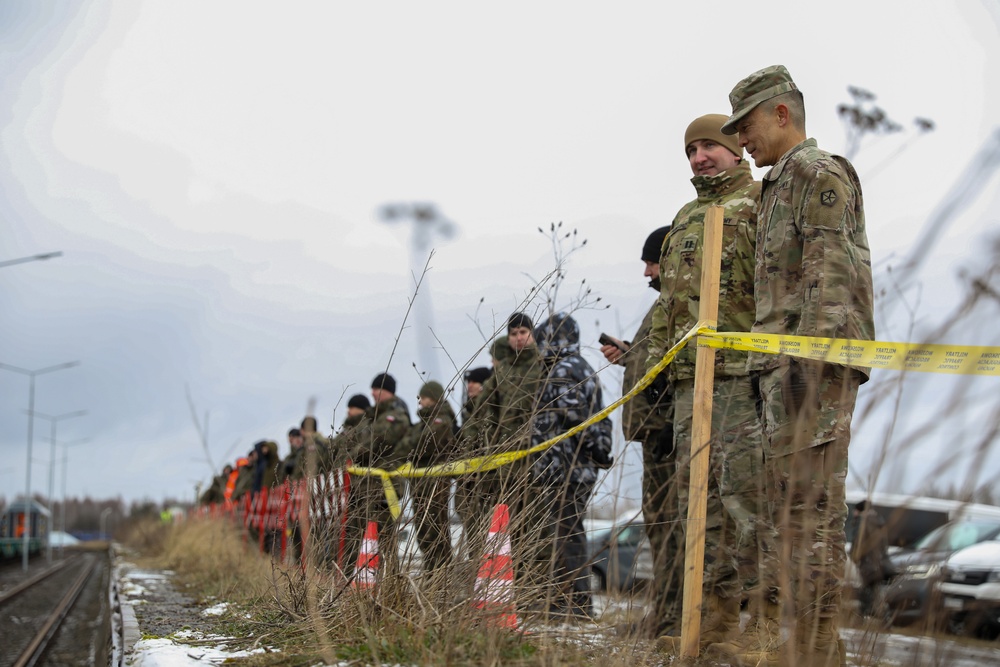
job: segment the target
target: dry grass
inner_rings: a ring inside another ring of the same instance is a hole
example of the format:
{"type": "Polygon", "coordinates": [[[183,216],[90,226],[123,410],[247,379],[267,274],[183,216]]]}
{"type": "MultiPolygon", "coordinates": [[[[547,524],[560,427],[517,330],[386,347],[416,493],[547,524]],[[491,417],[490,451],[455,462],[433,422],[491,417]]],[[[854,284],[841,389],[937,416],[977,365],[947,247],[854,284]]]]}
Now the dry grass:
{"type": "MultiPolygon", "coordinates": [[[[530,630],[524,633],[493,627],[492,618],[474,610],[466,598],[471,576],[469,567],[456,566],[427,577],[409,573],[386,577],[375,592],[355,590],[339,573],[280,565],[245,543],[239,531],[225,520],[195,520],[171,526],[152,523],[135,528],[128,544],[142,553],[149,564],[172,569],[195,598],[222,598],[230,603],[229,613],[221,618],[219,631],[244,640],[247,645],[268,645],[280,651],[254,656],[247,664],[263,665],[324,663],[451,665],[652,665],[664,662],[649,645],[616,637],[611,621],[573,625],[542,621],[528,613],[519,614],[530,630]]],[[[520,596],[535,597],[532,591],[525,591],[520,596]]]]}

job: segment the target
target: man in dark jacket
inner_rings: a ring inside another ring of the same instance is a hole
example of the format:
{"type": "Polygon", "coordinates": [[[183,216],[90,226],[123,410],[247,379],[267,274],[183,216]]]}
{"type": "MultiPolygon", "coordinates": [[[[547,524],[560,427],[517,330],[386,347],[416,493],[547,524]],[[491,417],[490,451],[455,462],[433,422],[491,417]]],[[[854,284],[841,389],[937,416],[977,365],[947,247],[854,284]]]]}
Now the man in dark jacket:
{"type": "MultiPolygon", "coordinates": [[[[532,466],[532,484],[540,493],[541,533],[551,540],[550,580],[556,587],[550,600],[550,611],[588,619],[592,613],[587,544],[583,518],[600,470],[611,466],[612,437],[610,420],[605,419],[575,435],[564,439],[536,456],[532,466]]],[[[601,386],[591,367],[580,354],[579,327],[571,316],[561,313],[551,316],[535,329],[534,337],[547,371],[538,402],[538,410],[532,422],[531,445],[536,446],[582,423],[603,408],[601,386]]]]}
{"type": "MultiPolygon", "coordinates": [[[[626,440],[641,443],[643,457],[642,506],[645,527],[653,557],[652,610],[646,615],[640,631],[649,636],[656,637],[671,633],[680,634],[681,563],[678,556],[683,553],[683,533],[678,527],[676,468],[673,442],[672,411],[668,391],[663,393],[656,406],[652,404],[646,392],[641,392],[622,407],[622,429],[626,440]]],[[[624,366],[623,393],[629,392],[644,375],[653,315],[658,304],[653,302],[631,342],[613,340],[600,348],[608,362],[624,366]]],[[[660,253],[670,225],[650,232],[642,248],[641,259],[644,264],[644,276],[649,279],[649,287],[659,295],[661,285],[659,274],[660,253]]]]}

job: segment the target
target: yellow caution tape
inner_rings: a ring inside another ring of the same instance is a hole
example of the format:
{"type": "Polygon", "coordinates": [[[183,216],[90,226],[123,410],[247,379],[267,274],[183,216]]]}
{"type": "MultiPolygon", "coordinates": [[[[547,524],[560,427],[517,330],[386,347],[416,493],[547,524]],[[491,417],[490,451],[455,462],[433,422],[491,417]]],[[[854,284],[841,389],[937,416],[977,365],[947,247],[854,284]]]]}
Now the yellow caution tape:
{"type": "Polygon", "coordinates": [[[460,476],[472,473],[490,471],[543,451],[604,419],[651,384],[654,378],[672,362],[678,352],[697,336],[699,346],[794,356],[850,366],[881,368],[895,370],[955,374],[1000,376],[1000,347],[881,342],[770,334],[718,332],[700,321],[654,366],[623,396],[584,422],[559,435],[528,449],[501,453],[422,468],[417,468],[407,463],[391,471],[375,468],[348,467],[348,474],[381,477],[392,517],[398,518],[401,512],[398,496],[392,481],[393,477],[412,478],[460,476]]]}
{"type": "Polygon", "coordinates": [[[381,477],[390,511],[394,519],[398,519],[401,512],[398,496],[391,481],[392,477],[414,478],[459,476],[472,473],[490,471],[545,450],[608,417],[612,412],[649,386],[655,378],[675,357],[678,352],[695,336],[706,331],[711,331],[699,322],[674,346],[665,354],[663,358],[644,375],[628,393],[585,421],[561,434],[528,449],[501,453],[422,468],[416,468],[407,463],[391,471],[376,468],[354,467],[347,468],[348,473],[354,475],[365,475],[381,477]]]}
{"type": "Polygon", "coordinates": [[[787,355],[849,366],[878,368],[894,370],[952,374],[1000,376],[1000,347],[945,345],[838,339],[772,334],[755,334],[707,331],[699,332],[698,344],[707,347],[787,355]]]}

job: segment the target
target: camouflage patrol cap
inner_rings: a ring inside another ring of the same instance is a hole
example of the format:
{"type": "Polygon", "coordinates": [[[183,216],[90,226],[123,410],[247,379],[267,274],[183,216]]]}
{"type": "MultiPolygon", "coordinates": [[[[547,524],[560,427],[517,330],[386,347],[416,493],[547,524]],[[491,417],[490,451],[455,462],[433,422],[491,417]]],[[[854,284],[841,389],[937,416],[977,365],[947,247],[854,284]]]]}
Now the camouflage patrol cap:
{"type": "Polygon", "coordinates": [[[723,134],[732,135],[737,133],[735,125],[761,103],[772,98],[797,89],[787,69],[782,65],[775,65],[757,71],[740,81],[732,90],[729,95],[729,99],[732,106],[732,114],[721,128],[723,134]]]}
{"type": "Polygon", "coordinates": [[[418,393],[418,397],[430,398],[436,402],[439,402],[443,397],[445,393],[443,386],[438,381],[430,381],[423,384],[418,393]]]}

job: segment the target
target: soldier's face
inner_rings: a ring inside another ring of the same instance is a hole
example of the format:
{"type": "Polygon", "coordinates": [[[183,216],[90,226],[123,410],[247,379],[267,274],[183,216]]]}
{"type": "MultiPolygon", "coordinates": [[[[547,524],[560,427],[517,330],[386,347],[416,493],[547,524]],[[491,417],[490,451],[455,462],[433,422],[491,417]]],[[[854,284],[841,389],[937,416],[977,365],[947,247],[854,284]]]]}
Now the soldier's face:
{"type": "Polygon", "coordinates": [[[365,410],[361,408],[349,406],[347,409],[347,413],[348,417],[355,417],[359,415],[364,414],[365,410]]]}
{"type": "Polygon", "coordinates": [[[303,436],[299,435],[300,436],[288,436],[289,443],[292,449],[296,449],[300,448],[303,444],[303,436]]]}
{"type": "Polygon", "coordinates": [[[437,403],[432,398],[424,396],[418,396],[418,403],[420,407],[425,409],[433,407],[437,403]]]}
{"type": "Polygon", "coordinates": [[[659,292],[660,287],[659,270],[659,264],[655,262],[643,260],[645,265],[644,277],[649,278],[649,286],[659,292]]]}
{"type": "Polygon", "coordinates": [[[371,394],[375,403],[380,403],[386,400],[390,400],[394,395],[386,390],[382,388],[371,388],[371,394]]]}
{"type": "Polygon", "coordinates": [[[716,142],[708,139],[696,139],[686,146],[686,151],[692,171],[695,176],[714,176],[733,167],[739,162],[739,158],[727,148],[716,142]]]}
{"type": "Polygon", "coordinates": [[[758,106],[736,125],[739,144],[753,159],[756,167],[772,166],[780,159],[781,154],[775,154],[778,141],[775,132],[777,126],[770,114],[765,113],[762,106],[758,106]]]}
{"type": "Polygon", "coordinates": [[[478,382],[470,381],[467,384],[467,394],[470,399],[476,398],[482,391],[482,384],[478,382]]]}
{"type": "Polygon", "coordinates": [[[508,331],[508,344],[514,352],[520,352],[530,344],[534,342],[532,330],[527,327],[516,327],[508,331]]]}

